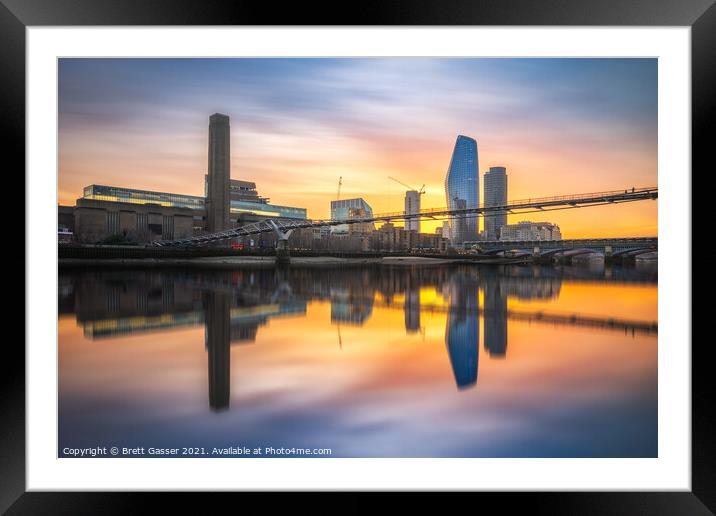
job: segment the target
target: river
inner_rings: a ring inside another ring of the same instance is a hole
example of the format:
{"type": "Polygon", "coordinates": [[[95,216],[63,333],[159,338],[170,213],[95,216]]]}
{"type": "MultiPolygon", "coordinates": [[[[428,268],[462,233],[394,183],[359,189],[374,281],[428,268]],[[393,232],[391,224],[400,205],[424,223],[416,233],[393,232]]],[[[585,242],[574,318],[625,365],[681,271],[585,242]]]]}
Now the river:
{"type": "Polygon", "coordinates": [[[59,380],[59,456],[77,456],[77,449],[117,448],[117,456],[298,457],[657,457],[657,265],[607,267],[593,264],[568,266],[424,266],[262,269],[229,271],[109,270],[60,271],[58,342],[59,380]]]}

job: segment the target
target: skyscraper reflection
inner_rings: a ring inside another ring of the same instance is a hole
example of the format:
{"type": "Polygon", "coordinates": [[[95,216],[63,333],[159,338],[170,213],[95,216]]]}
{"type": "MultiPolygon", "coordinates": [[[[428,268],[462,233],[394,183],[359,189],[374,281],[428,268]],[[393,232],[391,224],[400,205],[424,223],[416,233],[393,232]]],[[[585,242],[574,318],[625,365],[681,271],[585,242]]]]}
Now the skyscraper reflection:
{"type": "Polygon", "coordinates": [[[408,288],[405,294],[404,313],[405,328],[407,333],[414,333],[420,331],[420,290],[414,286],[408,288]]]}
{"type": "Polygon", "coordinates": [[[451,283],[450,294],[450,306],[447,319],[445,339],[455,380],[458,388],[463,389],[469,388],[476,384],[478,371],[479,323],[479,308],[478,287],[476,283],[464,277],[459,276],[451,283]]]}
{"type": "Polygon", "coordinates": [[[507,348],[507,295],[503,291],[500,279],[496,274],[485,274],[482,279],[482,283],[484,294],[484,348],[492,357],[505,357],[507,348]]]}

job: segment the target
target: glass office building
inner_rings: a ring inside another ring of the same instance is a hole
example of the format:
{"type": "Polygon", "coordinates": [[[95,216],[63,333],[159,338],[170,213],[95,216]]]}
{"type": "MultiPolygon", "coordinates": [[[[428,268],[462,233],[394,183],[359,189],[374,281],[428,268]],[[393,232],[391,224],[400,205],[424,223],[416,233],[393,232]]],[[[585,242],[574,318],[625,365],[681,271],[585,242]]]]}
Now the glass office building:
{"type": "MultiPolygon", "coordinates": [[[[479,181],[477,144],[474,139],[460,134],[457,138],[445,181],[445,189],[447,206],[451,209],[467,208],[467,209],[479,207],[479,181]]],[[[457,221],[454,216],[450,221],[450,238],[453,244],[459,244],[465,241],[478,240],[478,218],[474,215],[468,215],[457,221]]]]}
{"type": "Polygon", "coordinates": [[[157,204],[163,206],[182,207],[201,210],[204,209],[204,197],[184,195],[162,192],[149,191],[102,185],[89,185],[83,189],[83,198],[89,199],[138,204],[157,204]]]}
{"type": "MultiPolygon", "coordinates": [[[[83,193],[83,198],[137,204],[157,204],[162,206],[183,207],[199,210],[205,209],[205,197],[133,189],[101,185],[91,185],[84,188],[83,193]]],[[[247,213],[271,217],[302,219],[307,219],[307,212],[306,208],[300,208],[270,204],[263,198],[257,197],[256,201],[230,199],[230,213],[247,213]]]]}
{"type": "Polygon", "coordinates": [[[276,205],[268,203],[257,203],[246,201],[242,201],[230,200],[230,209],[231,213],[248,213],[272,217],[299,219],[307,219],[307,210],[304,208],[299,208],[276,205]]]}
{"type": "MultiPolygon", "coordinates": [[[[331,220],[344,220],[350,218],[373,217],[372,209],[364,199],[358,198],[331,201],[331,220]]],[[[333,226],[332,233],[348,233],[348,224],[341,225],[333,226]]]]}

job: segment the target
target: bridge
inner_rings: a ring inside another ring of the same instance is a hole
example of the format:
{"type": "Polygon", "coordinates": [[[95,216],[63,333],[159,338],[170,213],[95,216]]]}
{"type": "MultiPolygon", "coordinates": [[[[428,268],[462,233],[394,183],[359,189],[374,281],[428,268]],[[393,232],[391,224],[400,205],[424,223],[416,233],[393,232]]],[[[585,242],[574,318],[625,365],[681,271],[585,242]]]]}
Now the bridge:
{"type": "MultiPolygon", "coordinates": [[[[494,318],[524,321],[529,323],[611,330],[628,334],[658,335],[658,325],[657,321],[632,320],[577,313],[553,312],[541,310],[521,310],[507,307],[506,297],[502,308],[470,307],[454,303],[410,303],[406,299],[399,301],[384,299],[378,300],[375,295],[366,293],[359,295],[350,295],[350,303],[375,307],[403,310],[415,309],[427,313],[464,313],[469,310],[470,314],[483,316],[487,320],[494,318]]],[[[254,300],[260,306],[270,301],[270,306],[300,305],[304,307],[309,303],[316,300],[327,300],[332,303],[339,302],[333,295],[323,296],[294,290],[287,281],[282,281],[273,291],[262,294],[254,292],[252,296],[251,289],[239,288],[230,282],[209,278],[183,277],[178,280],[199,288],[214,292],[221,291],[233,295],[239,292],[246,298],[254,300]]],[[[232,318],[240,312],[232,309],[232,318]]],[[[295,309],[287,314],[296,313],[295,309]]]]}
{"type": "Polygon", "coordinates": [[[603,254],[605,258],[628,257],[633,257],[658,250],[658,238],[616,238],[594,239],[572,239],[543,241],[478,241],[465,243],[466,248],[474,248],[482,254],[489,255],[502,255],[521,256],[530,255],[536,258],[565,257],[571,257],[583,254],[598,253],[603,254]]]}
{"type": "Polygon", "coordinates": [[[167,241],[155,241],[153,245],[165,247],[179,247],[198,246],[229,239],[273,232],[278,236],[277,251],[278,256],[288,253],[287,241],[293,230],[308,228],[366,223],[387,222],[398,220],[428,219],[437,220],[477,217],[492,213],[520,214],[614,204],[646,200],[654,200],[658,198],[658,187],[648,187],[611,191],[526,199],[510,201],[503,205],[482,206],[462,209],[438,208],[423,209],[416,213],[396,212],[379,214],[369,217],[360,217],[344,219],[306,220],[268,219],[223,231],[194,236],[189,238],[167,241]]]}
{"type": "MultiPolygon", "coordinates": [[[[364,303],[374,307],[402,310],[416,308],[422,313],[467,313],[475,317],[482,316],[487,320],[494,318],[554,326],[580,327],[619,332],[628,335],[658,335],[658,322],[645,320],[633,320],[573,313],[548,312],[541,310],[492,309],[480,307],[469,307],[453,304],[421,303],[414,307],[408,303],[398,302],[377,301],[374,297],[351,298],[351,303],[359,304],[364,303]]],[[[93,318],[77,322],[82,325],[85,336],[94,340],[141,333],[210,324],[211,320],[204,311],[195,310],[186,312],[174,312],[151,315],[127,315],[110,318],[93,318]]],[[[313,300],[311,296],[300,296],[287,303],[260,304],[244,307],[230,307],[228,315],[231,327],[258,326],[275,317],[305,315],[307,304],[313,300]]],[[[331,303],[340,301],[329,298],[331,303]]],[[[222,292],[213,288],[212,292],[222,292]]],[[[221,293],[231,294],[230,290],[221,293]]]]}
{"type": "MultiPolygon", "coordinates": [[[[618,319],[608,317],[592,316],[575,313],[552,313],[539,310],[535,311],[529,311],[509,309],[503,310],[492,310],[484,308],[477,308],[476,312],[488,319],[495,317],[557,326],[567,326],[582,327],[606,330],[613,330],[633,335],[637,333],[647,335],[658,335],[658,323],[653,321],[618,319]]],[[[442,312],[459,311],[460,307],[426,304],[420,304],[420,310],[426,312],[442,312]]]]}

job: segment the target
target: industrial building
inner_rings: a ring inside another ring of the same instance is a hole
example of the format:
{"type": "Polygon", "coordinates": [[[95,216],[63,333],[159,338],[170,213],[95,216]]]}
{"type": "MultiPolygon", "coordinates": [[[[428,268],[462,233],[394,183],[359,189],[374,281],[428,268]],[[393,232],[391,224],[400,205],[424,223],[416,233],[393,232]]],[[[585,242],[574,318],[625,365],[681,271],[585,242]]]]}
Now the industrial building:
{"type": "MultiPolygon", "coordinates": [[[[83,197],[77,200],[75,206],[58,206],[58,229],[73,231],[75,242],[95,243],[114,236],[121,236],[129,241],[142,242],[183,238],[209,230],[204,197],[100,185],[85,186],[83,197]]],[[[255,183],[238,180],[229,180],[229,227],[258,221],[266,218],[307,219],[307,209],[271,204],[268,199],[258,195],[255,183]]]]}
{"type": "Polygon", "coordinates": [[[269,199],[258,194],[255,182],[229,179],[230,152],[229,147],[229,116],[218,114],[210,116],[209,133],[208,172],[204,179],[205,197],[94,184],[85,187],[81,198],[77,199],[75,206],[58,206],[58,233],[63,241],[70,240],[81,243],[98,243],[107,242],[146,243],[158,240],[181,239],[205,232],[213,232],[269,218],[282,219],[307,219],[307,209],[271,204],[269,199]]]}

